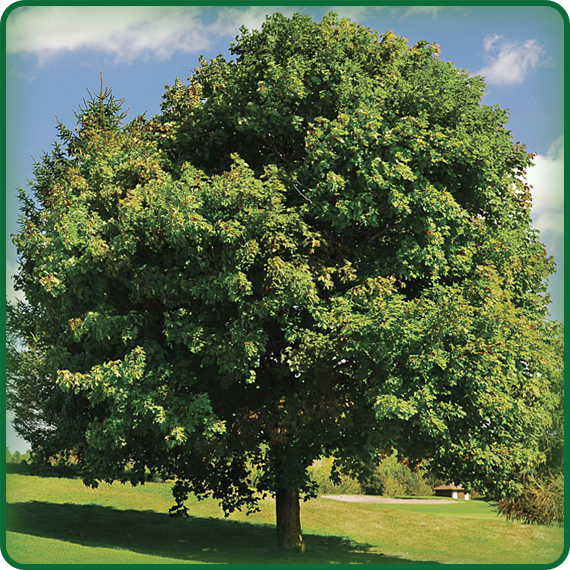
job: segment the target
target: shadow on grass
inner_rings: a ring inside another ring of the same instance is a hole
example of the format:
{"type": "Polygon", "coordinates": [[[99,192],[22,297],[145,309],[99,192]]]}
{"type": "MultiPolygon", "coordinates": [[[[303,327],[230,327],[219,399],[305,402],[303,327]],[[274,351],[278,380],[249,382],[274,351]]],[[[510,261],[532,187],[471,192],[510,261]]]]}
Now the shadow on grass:
{"type": "Polygon", "coordinates": [[[94,505],[59,504],[34,501],[22,503],[7,503],[7,530],[94,547],[117,548],[149,555],[199,562],[241,564],[262,563],[353,563],[376,564],[399,563],[434,563],[426,561],[415,561],[387,556],[372,551],[370,545],[357,543],[341,537],[312,535],[306,535],[307,552],[303,554],[287,554],[279,552],[275,545],[275,530],[273,526],[220,519],[192,517],[172,519],[169,515],[148,511],[122,510],[94,505]]]}

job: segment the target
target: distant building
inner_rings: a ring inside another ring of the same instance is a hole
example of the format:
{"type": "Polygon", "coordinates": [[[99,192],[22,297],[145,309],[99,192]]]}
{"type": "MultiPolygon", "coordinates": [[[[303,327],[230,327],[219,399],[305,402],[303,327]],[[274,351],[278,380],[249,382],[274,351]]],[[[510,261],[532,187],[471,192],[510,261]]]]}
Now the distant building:
{"type": "Polygon", "coordinates": [[[462,487],[452,484],[442,485],[434,488],[435,496],[445,497],[449,497],[455,499],[460,499],[469,500],[470,496],[462,487]]]}

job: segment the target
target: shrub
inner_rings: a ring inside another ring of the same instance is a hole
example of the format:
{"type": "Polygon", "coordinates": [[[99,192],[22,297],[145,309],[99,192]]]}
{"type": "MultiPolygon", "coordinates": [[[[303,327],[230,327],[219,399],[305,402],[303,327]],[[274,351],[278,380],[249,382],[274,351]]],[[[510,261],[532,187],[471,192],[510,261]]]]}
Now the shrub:
{"type": "Polygon", "coordinates": [[[314,462],[309,471],[312,481],[317,485],[319,494],[363,494],[363,490],[359,482],[347,475],[340,474],[340,483],[335,483],[330,479],[333,460],[333,458],[323,458],[314,462]]]}
{"type": "Polygon", "coordinates": [[[521,495],[515,498],[499,500],[499,512],[505,515],[512,520],[518,520],[528,524],[553,524],[562,526],[564,521],[564,476],[562,472],[555,475],[550,473],[526,477],[522,482],[523,488],[521,495]]]}
{"type": "Polygon", "coordinates": [[[432,496],[435,483],[427,475],[424,469],[413,469],[398,459],[397,455],[393,454],[382,460],[372,475],[361,483],[347,475],[340,474],[340,482],[335,483],[330,479],[333,458],[326,458],[316,461],[309,469],[312,481],[317,485],[318,493],[323,494],[366,494],[392,496],[432,496]]]}
{"type": "Polygon", "coordinates": [[[367,479],[363,486],[365,493],[374,495],[397,496],[429,496],[433,495],[433,483],[428,477],[424,469],[418,468],[412,468],[403,462],[398,460],[397,454],[392,454],[384,459],[379,465],[372,476],[367,479]]]}

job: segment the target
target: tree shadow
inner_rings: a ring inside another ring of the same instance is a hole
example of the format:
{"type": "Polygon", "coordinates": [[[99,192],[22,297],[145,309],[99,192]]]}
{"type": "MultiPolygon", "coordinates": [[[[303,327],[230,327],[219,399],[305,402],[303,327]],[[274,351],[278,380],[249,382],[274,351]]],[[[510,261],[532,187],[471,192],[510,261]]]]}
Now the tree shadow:
{"type": "Polygon", "coordinates": [[[372,550],[371,546],[335,536],[306,535],[307,552],[303,554],[280,552],[276,546],[275,528],[271,525],[243,522],[212,518],[189,517],[172,519],[169,515],[151,511],[119,510],[114,508],[95,505],[58,504],[36,501],[17,503],[8,503],[6,512],[7,530],[20,533],[69,542],[86,546],[124,549],[143,554],[206,563],[250,564],[285,563],[321,564],[348,563],[380,564],[433,563],[386,556],[372,550]]]}

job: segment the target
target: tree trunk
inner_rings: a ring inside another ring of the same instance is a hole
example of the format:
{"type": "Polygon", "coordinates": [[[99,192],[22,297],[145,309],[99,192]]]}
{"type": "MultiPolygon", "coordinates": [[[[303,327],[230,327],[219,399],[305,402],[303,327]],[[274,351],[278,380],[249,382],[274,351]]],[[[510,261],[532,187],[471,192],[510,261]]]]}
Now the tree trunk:
{"type": "Polygon", "coordinates": [[[278,489],[276,495],[276,515],[278,546],[282,549],[293,550],[301,552],[305,552],[305,545],[301,531],[300,514],[299,493],[297,488],[293,487],[284,487],[278,489]]]}

